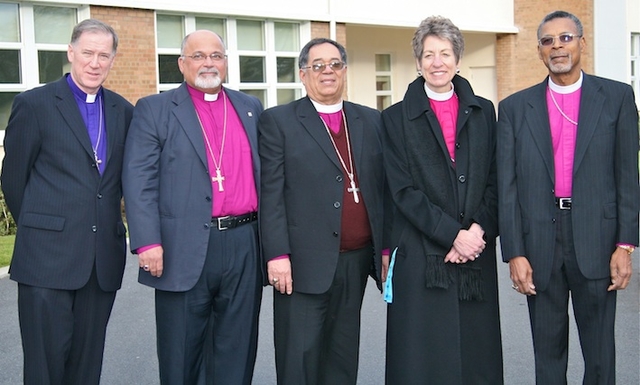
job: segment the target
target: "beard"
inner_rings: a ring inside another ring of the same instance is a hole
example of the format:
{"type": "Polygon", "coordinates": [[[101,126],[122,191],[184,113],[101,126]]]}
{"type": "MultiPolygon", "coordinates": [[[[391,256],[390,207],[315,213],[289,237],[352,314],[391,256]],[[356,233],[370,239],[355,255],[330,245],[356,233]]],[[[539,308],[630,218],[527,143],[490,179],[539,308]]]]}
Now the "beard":
{"type": "Polygon", "coordinates": [[[553,63],[550,59],[549,64],[549,69],[552,73],[557,74],[562,74],[571,72],[571,71],[573,67],[573,62],[572,57],[570,54],[567,58],[566,62],[558,63],[553,63]]]}
{"type": "Polygon", "coordinates": [[[195,80],[195,86],[202,89],[212,89],[216,88],[220,86],[222,82],[218,70],[202,70],[198,72],[198,75],[195,80]],[[214,77],[201,77],[200,75],[204,73],[214,74],[214,77]]]}

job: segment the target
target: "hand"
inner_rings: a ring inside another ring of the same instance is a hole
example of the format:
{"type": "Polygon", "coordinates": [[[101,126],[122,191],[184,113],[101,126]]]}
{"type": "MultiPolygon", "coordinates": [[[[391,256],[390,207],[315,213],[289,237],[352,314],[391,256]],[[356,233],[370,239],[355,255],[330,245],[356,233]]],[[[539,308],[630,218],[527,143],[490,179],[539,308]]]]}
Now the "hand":
{"type": "Polygon", "coordinates": [[[523,256],[517,256],[509,260],[510,276],[513,283],[513,288],[521,294],[530,295],[536,295],[535,286],[533,283],[533,270],[527,258],[523,256]]]}
{"type": "Polygon", "coordinates": [[[152,248],[138,254],[139,264],[140,268],[144,270],[149,272],[152,276],[157,277],[162,276],[163,270],[163,250],[162,246],[157,246],[152,248]]]}
{"type": "Polygon", "coordinates": [[[479,254],[474,255],[467,257],[461,254],[453,247],[452,247],[445,257],[444,261],[445,261],[446,264],[447,262],[452,263],[461,264],[465,263],[469,261],[473,261],[478,258],[479,258],[479,254]]]}
{"type": "Polygon", "coordinates": [[[389,267],[390,261],[390,257],[388,253],[382,253],[382,264],[381,269],[382,267],[381,278],[381,282],[385,284],[388,274],[389,267]]]}
{"type": "Polygon", "coordinates": [[[485,247],[486,243],[481,235],[480,235],[474,227],[474,230],[460,230],[453,243],[453,246],[458,254],[462,255],[462,257],[473,261],[477,255],[481,254],[485,247]]]}
{"type": "Polygon", "coordinates": [[[630,254],[625,250],[617,247],[612,256],[610,262],[610,268],[611,284],[607,290],[609,291],[625,289],[629,283],[632,275],[632,259],[630,254]]]}
{"type": "Polygon", "coordinates": [[[293,289],[293,281],[291,273],[291,263],[289,258],[282,258],[280,259],[271,260],[267,262],[267,268],[269,283],[278,291],[282,294],[292,295],[293,289]]]}

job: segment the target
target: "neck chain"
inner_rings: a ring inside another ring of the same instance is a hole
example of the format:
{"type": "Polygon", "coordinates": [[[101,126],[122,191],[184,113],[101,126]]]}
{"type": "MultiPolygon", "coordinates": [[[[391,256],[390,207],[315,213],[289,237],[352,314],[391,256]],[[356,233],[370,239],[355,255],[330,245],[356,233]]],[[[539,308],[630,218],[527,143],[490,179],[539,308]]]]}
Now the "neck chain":
{"type": "Polygon", "coordinates": [[[212,178],[212,182],[217,182],[218,186],[218,191],[223,193],[224,189],[222,182],[225,180],[225,177],[221,175],[221,171],[222,159],[226,140],[227,124],[227,99],[225,94],[221,92],[223,99],[223,134],[219,154],[219,161],[217,161],[214,155],[210,140],[205,130],[199,115],[196,109],[196,114],[198,118],[205,141],[207,145],[208,151],[213,161],[216,171],[216,175],[212,178]]]}
{"type": "Polygon", "coordinates": [[[568,117],[568,116],[560,107],[555,99],[553,90],[549,89],[549,92],[551,96],[551,98],[555,106],[560,113],[565,119],[571,123],[576,126],[578,126],[578,123],[574,120],[568,117]]]}
{"type": "Polygon", "coordinates": [[[99,158],[97,153],[101,140],[103,128],[103,108],[100,97],[99,95],[96,101],[98,103],[99,115],[98,133],[96,142],[95,146],[92,146],[92,147],[94,158],[96,165],[100,165],[103,161],[99,158]]]}
{"type": "Polygon", "coordinates": [[[342,109],[342,115],[345,131],[346,140],[349,166],[349,169],[347,166],[337,146],[329,128],[326,123],[321,117],[321,119],[327,132],[340,162],[344,170],[347,174],[349,178],[350,182],[350,187],[346,190],[351,193],[352,193],[355,203],[359,203],[359,198],[358,193],[360,189],[356,187],[354,176],[354,171],[352,154],[351,150],[350,139],[346,117],[342,109]]]}

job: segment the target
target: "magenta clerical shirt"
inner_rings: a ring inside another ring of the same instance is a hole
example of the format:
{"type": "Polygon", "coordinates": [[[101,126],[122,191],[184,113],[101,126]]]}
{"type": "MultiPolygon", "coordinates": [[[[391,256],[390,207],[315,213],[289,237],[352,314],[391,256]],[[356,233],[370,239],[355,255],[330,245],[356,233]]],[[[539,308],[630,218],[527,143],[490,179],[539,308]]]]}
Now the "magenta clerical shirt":
{"type": "Polygon", "coordinates": [[[549,119],[554,157],[555,183],[555,193],[556,197],[572,197],[572,181],[574,157],[577,133],[577,125],[579,113],[581,91],[581,87],[583,78],[581,73],[579,80],[574,84],[567,86],[560,86],[554,83],[549,79],[546,97],[549,119]]]}
{"type": "Polygon", "coordinates": [[[438,93],[429,89],[425,83],[425,91],[429,99],[430,105],[436,116],[441,127],[443,136],[452,164],[455,165],[455,146],[457,131],[457,119],[459,108],[459,102],[454,90],[453,84],[451,84],[451,90],[444,93],[438,93]]]}

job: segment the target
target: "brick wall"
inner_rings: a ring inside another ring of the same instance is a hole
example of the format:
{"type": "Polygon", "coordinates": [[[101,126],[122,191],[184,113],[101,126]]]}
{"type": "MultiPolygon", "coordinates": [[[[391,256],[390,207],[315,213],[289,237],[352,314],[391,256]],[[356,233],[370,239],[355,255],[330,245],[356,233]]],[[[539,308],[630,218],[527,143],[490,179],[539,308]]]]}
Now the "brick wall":
{"type": "Polygon", "coordinates": [[[91,6],[91,17],[112,25],[119,37],[118,51],[114,65],[105,84],[106,87],[120,94],[132,103],[135,104],[139,98],[157,93],[157,62],[155,42],[155,18],[153,10],[91,6]]]}
{"type": "Polygon", "coordinates": [[[541,82],[548,72],[542,61],[538,58],[537,47],[537,29],[540,22],[547,14],[556,10],[564,10],[575,14],[583,24],[587,46],[581,58],[581,65],[583,70],[588,73],[593,73],[593,55],[591,49],[593,45],[593,1],[583,0],[550,0],[544,1],[514,0],[514,14],[515,25],[519,30],[518,34],[501,34],[497,35],[496,52],[496,58],[498,93],[499,101],[515,92],[541,82]]]}

